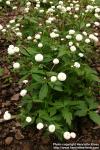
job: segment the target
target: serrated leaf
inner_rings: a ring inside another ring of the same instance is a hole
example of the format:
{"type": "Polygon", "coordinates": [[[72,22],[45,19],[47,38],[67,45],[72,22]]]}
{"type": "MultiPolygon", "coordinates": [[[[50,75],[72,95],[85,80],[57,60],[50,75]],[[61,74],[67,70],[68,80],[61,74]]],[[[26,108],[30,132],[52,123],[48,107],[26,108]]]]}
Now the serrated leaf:
{"type": "Polygon", "coordinates": [[[67,124],[70,126],[71,126],[72,118],[72,113],[66,108],[62,110],[62,115],[64,119],[65,119],[67,124]]]}
{"type": "Polygon", "coordinates": [[[76,116],[83,117],[87,115],[87,110],[77,110],[75,113],[76,116]]]}
{"type": "Polygon", "coordinates": [[[100,115],[93,111],[90,111],[89,114],[90,119],[94,121],[96,124],[100,125],[100,115]]]}
{"type": "Polygon", "coordinates": [[[50,116],[54,116],[56,114],[57,110],[55,108],[51,108],[49,109],[50,115],[50,116]]]}
{"type": "Polygon", "coordinates": [[[43,100],[46,96],[47,98],[48,90],[48,86],[49,85],[46,84],[42,85],[42,86],[39,93],[39,99],[43,100]]]}

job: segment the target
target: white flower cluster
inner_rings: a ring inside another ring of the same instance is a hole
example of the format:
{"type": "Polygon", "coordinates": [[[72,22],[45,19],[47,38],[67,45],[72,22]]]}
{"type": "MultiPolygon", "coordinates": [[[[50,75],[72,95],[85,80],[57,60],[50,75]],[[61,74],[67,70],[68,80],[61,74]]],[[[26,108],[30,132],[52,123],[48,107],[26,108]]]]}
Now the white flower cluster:
{"type": "Polygon", "coordinates": [[[76,133],[72,132],[71,133],[67,131],[66,132],[65,131],[63,135],[64,139],[68,140],[72,138],[76,138],[76,133]]]}
{"type": "Polygon", "coordinates": [[[20,51],[18,47],[16,47],[13,45],[9,45],[8,49],[7,50],[9,55],[12,55],[19,52],[20,51]]]}

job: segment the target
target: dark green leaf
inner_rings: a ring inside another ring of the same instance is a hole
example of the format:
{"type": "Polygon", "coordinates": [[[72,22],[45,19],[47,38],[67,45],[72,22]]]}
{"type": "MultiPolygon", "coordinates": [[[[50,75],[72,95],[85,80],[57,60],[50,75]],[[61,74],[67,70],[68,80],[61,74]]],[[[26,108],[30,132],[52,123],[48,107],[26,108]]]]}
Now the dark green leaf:
{"type": "Polygon", "coordinates": [[[94,121],[96,124],[100,125],[100,115],[93,111],[90,111],[89,114],[90,119],[94,121]]]}
{"type": "Polygon", "coordinates": [[[49,85],[46,84],[42,85],[42,86],[39,93],[39,99],[41,99],[41,100],[45,98],[46,96],[47,98],[48,90],[48,86],[49,85]]]}

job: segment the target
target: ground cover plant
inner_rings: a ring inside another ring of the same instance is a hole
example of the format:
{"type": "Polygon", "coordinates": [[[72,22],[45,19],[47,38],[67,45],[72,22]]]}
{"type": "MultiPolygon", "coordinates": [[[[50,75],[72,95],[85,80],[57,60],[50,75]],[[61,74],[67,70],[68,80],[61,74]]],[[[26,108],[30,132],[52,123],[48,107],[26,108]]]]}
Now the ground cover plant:
{"type": "MultiPolygon", "coordinates": [[[[91,60],[96,44],[99,40],[98,37],[98,33],[94,33],[93,27],[100,28],[100,14],[99,1],[88,0],[72,1],[60,1],[56,0],[52,1],[43,0],[39,1],[40,0],[28,1],[1,1],[1,11],[2,15],[5,11],[12,9],[19,12],[16,16],[17,17],[12,19],[4,26],[0,24],[0,32],[2,33],[2,37],[10,43],[7,49],[8,55],[8,61],[12,74],[17,74],[19,78],[18,84],[23,84],[23,88],[20,92],[21,99],[21,107],[20,112],[18,116],[23,126],[24,127],[33,124],[39,131],[44,129],[46,136],[49,132],[54,133],[61,139],[66,139],[75,138],[76,134],[74,131],[74,126],[77,117],[88,117],[92,120],[97,124],[100,125],[100,117],[96,110],[98,106],[95,96],[94,89],[96,82],[100,82],[98,76],[95,70],[90,67],[91,60]]],[[[8,120],[12,117],[8,110],[4,114],[4,119],[8,120]]],[[[2,74],[2,68],[1,71],[2,74]]]]}

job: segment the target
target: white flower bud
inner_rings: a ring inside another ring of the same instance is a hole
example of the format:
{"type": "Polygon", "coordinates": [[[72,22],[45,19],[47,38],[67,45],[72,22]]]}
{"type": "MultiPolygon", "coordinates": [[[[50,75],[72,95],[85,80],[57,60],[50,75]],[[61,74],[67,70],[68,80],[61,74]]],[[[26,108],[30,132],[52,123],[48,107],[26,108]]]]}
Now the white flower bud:
{"type": "Polygon", "coordinates": [[[20,68],[20,64],[17,62],[15,63],[13,63],[13,68],[15,69],[19,69],[20,68]]]}
{"type": "Polygon", "coordinates": [[[28,7],[31,5],[31,2],[28,1],[26,4],[28,7]]]}
{"type": "Polygon", "coordinates": [[[69,34],[73,34],[71,35],[75,34],[75,30],[69,30],[69,34]]]}
{"type": "Polygon", "coordinates": [[[24,97],[27,93],[27,91],[28,90],[24,89],[20,91],[20,96],[24,97]]]}
{"type": "Polygon", "coordinates": [[[7,50],[9,55],[13,55],[15,53],[14,48],[14,46],[13,45],[9,45],[8,49],[7,50]]]}
{"type": "Polygon", "coordinates": [[[53,60],[53,64],[56,64],[54,65],[59,64],[59,60],[60,59],[56,58],[54,59],[53,60]]]}
{"type": "Polygon", "coordinates": [[[58,80],[61,81],[65,81],[67,77],[65,73],[61,72],[59,73],[58,74],[58,80]]]}
{"type": "Polygon", "coordinates": [[[16,34],[18,37],[22,37],[22,33],[20,32],[16,32],[16,34]]]}
{"type": "Polygon", "coordinates": [[[71,39],[73,37],[71,35],[67,35],[66,38],[67,39],[71,39]]]}
{"type": "Polygon", "coordinates": [[[70,49],[73,53],[74,52],[76,51],[76,47],[74,45],[70,47],[70,49]]]}
{"type": "Polygon", "coordinates": [[[69,140],[71,137],[70,132],[66,131],[66,133],[65,131],[63,135],[64,139],[69,140]]]}
{"type": "Polygon", "coordinates": [[[25,84],[29,83],[28,82],[28,80],[23,80],[22,82],[25,84]]]}
{"type": "Polygon", "coordinates": [[[75,62],[74,65],[74,67],[79,68],[80,68],[80,64],[77,62],[75,62]]]}
{"type": "Polygon", "coordinates": [[[9,7],[10,4],[10,1],[7,0],[6,3],[9,7]]]}
{"type": "Polygon", "coordinates": [[[36,54],[35,57],[35,61],[38,62],[44,61],[43,60],[43,55],[41,54],[36,54]]]}
{"type": "Polygon", "coordinates": [[[41,122],[37,124],[37,129],[39,130],[43,129],[44,126],[43,123],[42,124],[41,122]]]}
{"type": "Polygon", "coordinates": [[[90,43],[91,42],[90,39],[86,38],[88,39],[85,39],[85,43],[90,43]]]}
{"type": "Polygon", "coordinates": [[[51,76],[50,80],[52,81],[50,82],[56,82],[57,81],[57,77],[55,76],[51,76]]]}
{"type": "Polygon", "coordinates": [[[53,133],[54,131],[55,133],[55,125],[51,124],[51,126],[50,124],[48,128],[49,132],[53,133]]]}
{"type": "Polygon", "coordinates": [[[10,120],[11,118],[11,114],[7,111],[6,111],[3,116],[4,120],[10,120]]]}
{"type": "Polygon", "coordinates": [[[71,138],[76,138],[76,133],[72,132],[70,134],[71,138]]]}
{"type": "Polygon", "coordinates": [[[3,27],[0,23],[0,30],[4,29],[3,28],[3,27]]]}
{"type": "Polygon", "coordinates": [[[73,42],[69,42],[69,46],[72,46],[73,44],[73,42]]]}
{"type": "Polygon", "coordinates": [[[82,53],[77,54],[81,57],[83,57],[85,55],[82,53]]]}
{"type": "Polygon", "coordinates": [[[28,35],[27,40],[32,40],[32,38],[33,37],[29,36],[28,35]]]}
{"type": "Polygon", "coordinates": [[[28,116],[27,118],[26,116],[26,122],[30,123],[32,120],[32,118],[28,116]]]}
{"type": "Polygon", "coordinates": [[[25,13],[28,13],[29,11],[29,7],[26,7],[24,10],[25,13]]]}
{"type": "Polygon", "coordinates": [[[11,24],[15,23],[15,19],[13,19],[8,22],[11,24]]]}
{"type": "Polygon", "coordinates": [[[42,42],[41,44],[40,42],[38,45],[39,48],[42,48],[43,46],[42,42]]]}
{"type": "Polygon", "coordinates": [[[36,34],[35,37],[35,39],[40,39],[41,37],[41,35],[40,34],[36,34]]]}

